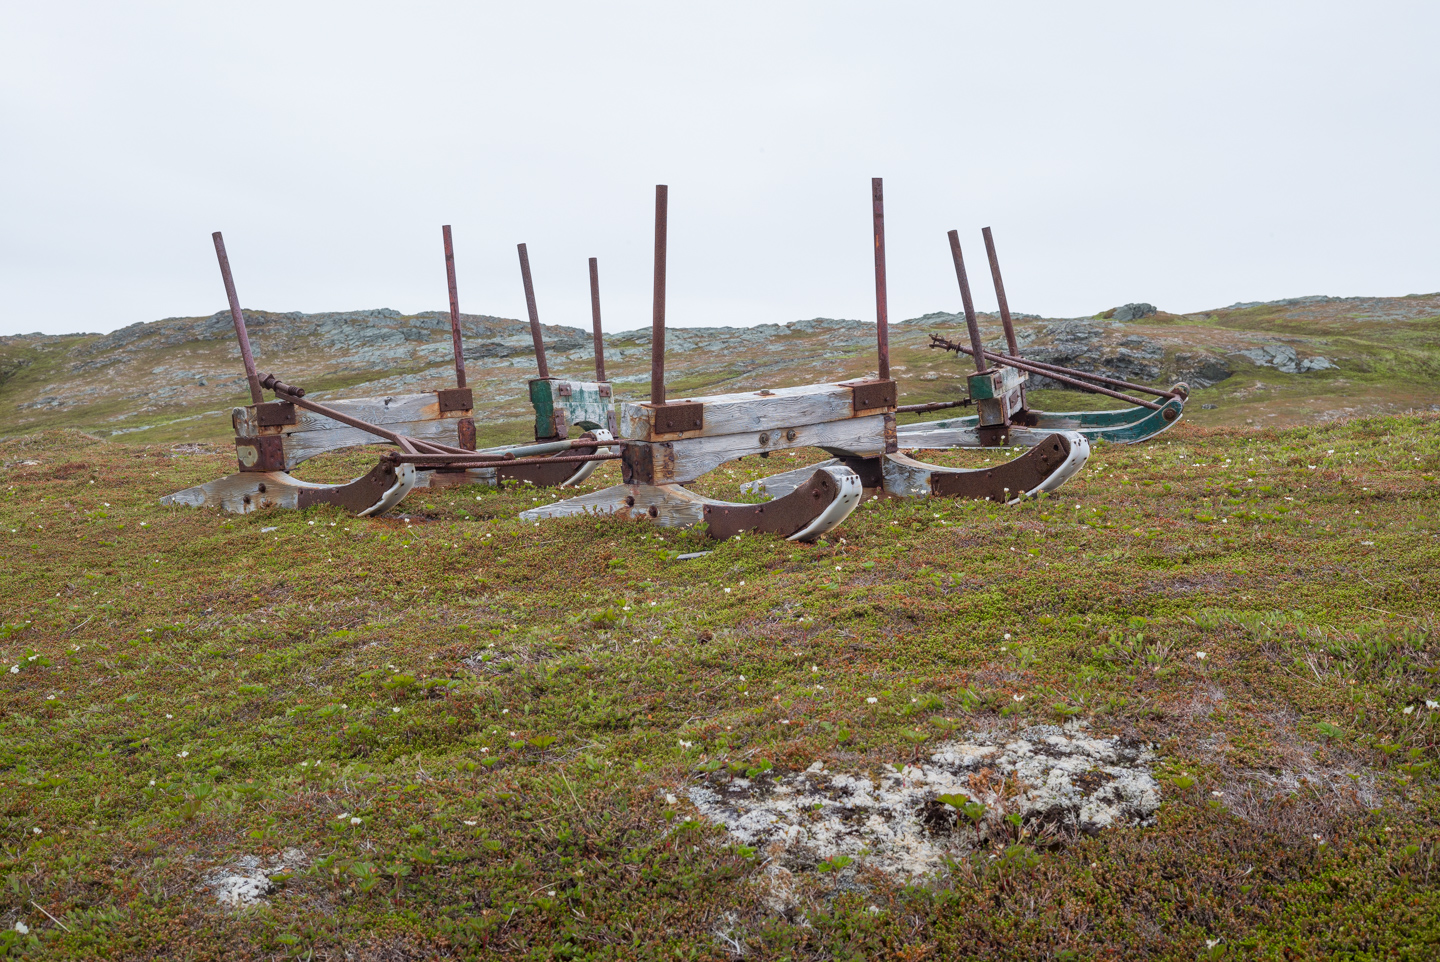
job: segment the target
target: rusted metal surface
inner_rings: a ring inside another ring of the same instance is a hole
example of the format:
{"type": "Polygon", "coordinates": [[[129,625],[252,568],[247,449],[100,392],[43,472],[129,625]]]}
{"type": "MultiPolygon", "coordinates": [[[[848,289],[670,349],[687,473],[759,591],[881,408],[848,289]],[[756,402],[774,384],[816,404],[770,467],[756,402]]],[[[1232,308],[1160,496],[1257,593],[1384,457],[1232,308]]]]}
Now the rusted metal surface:
{"type": "Polygon", "coordinates": [[[952,229],[947,234],[961,295],[967,327],[973,348],[973,352],[969,352],[975,358],[977,373],[986,373],[985,354],[962,254],[957,231],[952,229]]]}
{"type": "Polygon", "coordinates": [[[1019,350],[1009,309],[991,229],[988,225],[981,230],[985,242],[988,260],[997,298],[999,312],[1007,343],[1009,356],[1019,356],[1019,350]]]}
{"type": "Polygon", "coordinates": [[[284,401],[274,401],[254,405],[254,411],[257,424],[262,427],[270,427],[296,425],[298,421],[295,407],[292,403],[284,401]]]}
{"type": "Polygon", "coordinates": [[[859,477],[866,496],[877,495],[884,495],[883,459],[879,457],[861,457],[843,455],[838,458],[843,465],[851,469],[859,477]]]}
{"type": "Polygon", "coordinates": [[[543,339],[543,334],[538,315],[526,245],[522,243],[517,245],[528,314],[538,369],[538,376],[543,379],[550,377],[543,339]]]}
{"type": "Polygon", "coordinates": [[[1039,486],[1070,455],[1070,444],[1065,435],[1057,433],[1051,435],[1020,457],[993,468],[957,474],[936,472],[931,477],[931,489],[934,496],[994,501],[1004,503],[1039,486]]]}
{"type": "Polygon", "coordinates": [[[658,478],[670,478],[673,474],[675,458],[672,444],[668,442],[627,444],[622,450],[622,480],[628,484],[655,484],[658,478]]]}
{"type": "Polygon", "coordinates": [[[965,399],[898,406],[895,411],[898,413],[919,413],[972,405],[971,399],[965,399]]]}
{"type": "Polygon", "coordinates": [[[293,398],[303,398],[307,391],[303,388],[289,384],[279,379],[273,374],[260,374],[258,379],[261,386],[272,391],[289,395],[293,398]]]}
{"type": "MultiPolygon", "coordinates": [[[[985,356],[991,361],[1041,375],[1088,392],[1097,393],[1155,410],[1159,409],[1161,405],[1102,387],[1076,378],[1091,376],[1086,372],[1064,369],[1066,375],[1047,365],[1043,367],[1029,360],[999,355],[986,351],[985,356]]],[[[930,346],[972,355],[973,350],[932,333],[930,346]]]]}
{"type": "Polygon", "coordinates": [[[593,257],[588,260],[591,298],[594,351],[596,378],[598,382],[605,382],[604,347],[602,331],[597,259],[593,257]]]}
{"type": "Polygon", "coordinates": [[[476,431],[475,422],[472,417],[465,417],[456,420],[458,446],[470,451],[476,450],[476,431]]]}
{"type": "Polygon", "coordinates": [[[666,396],[664,380],[666,265],[668,222],[668,185],[657,185],[655,201],[654,274],[652,317],[651,404],[665,405],[666,396]]]}
{"type": "Polygon", "coordinates": [[[469,411],[473,409],[473,394],[470,388],[456,388],[437,391],[438,404],[440,413],[448,413],[456,411],[469,411]]]}
{"type": "Polygon", "coordinates": [[[885,251],[883,200],[883,178],[872,178],[872,213],[877,321],[877,335],[878,379],[885,380],[890,379],[890,366],[888,336],[888,298],[885,251]]]}
{"type": "Polygon", "coordinates": [[[285,470],[284,435],[267,435],[259,437],[236,437],[235,442],[239,470],[243,472],[265,472],[285,470]]]}
{"type": "Polygon", "coordinates": [[[463,389],[466,385],[466,381],[462,348],[461,327],[454,259],[451,226],[446,224],[442,227],[450,308],[450,318],[457,388],[463,389]]]}
{"type": "Polygon", "coordinates": [[[653,425],[652,430],[654,434],[669,434],[700,430],[704,425],[703,417],[704,407],[703,403],[677,402],[662,405],[653,409],[653,425]]]}
{"type": "Polygon", "coordinates": [[[253,403],[258,404],[263,403],[264,399],[243,316],[221,232],[217,231],[212,236],[239,346],[253,403]]]}
{"type": "Polygon", "coordinates": [[[896,382],[892,380],[881,380],[877,379],[851,383],[853,411],[857,414],[879,410],[891,410],[896,406],[898,393],[896,382]]]}
{"type": "Polygon", "coordinates": [[[786,496],[762,504],[750,505],[705,505],[703,513],[709,537],[724,539],[751,532],[773,533],[788,538],[808,526],[826,510],[840,493],[835,480],[826,471],[817,471],[812,477],[786,496]]]}
{"type": "Polygon", "coordinates": [[[335,505],[352,513],[357,513],[375,505],[387,491],[396,484],[395,464],[383,460],[366,475],[347,484],[312,489],[304,488],[298,492],[298,508],[302,509],[317,504],[335,505]]]}

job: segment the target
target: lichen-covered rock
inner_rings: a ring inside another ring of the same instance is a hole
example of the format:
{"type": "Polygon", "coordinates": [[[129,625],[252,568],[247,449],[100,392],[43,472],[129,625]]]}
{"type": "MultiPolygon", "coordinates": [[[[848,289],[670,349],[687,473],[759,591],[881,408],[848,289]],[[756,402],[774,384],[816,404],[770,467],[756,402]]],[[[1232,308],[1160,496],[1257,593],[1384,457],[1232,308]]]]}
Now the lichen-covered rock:
{"type": "Polygon", "coordinates": [[[1301,359],[1294,348],[1284,344],[1272,344],[1239,351],[1235,353],[1250,360],[1258,366],[1271,367],[1283,373],[1296,374],[1328,369],[1335,366],[1329,359],[1317,356],[1301,359]]]}
{"type": "Polygon", "coordinates": [[[988,837],[1003,834],[1004,815],[1019,813],[1023,825],[1061,827],[1089,833],[1120,824],[1146,824],[1160,804],[1160,786],[1149,772],[1154,757],[1147,746],[1086,736],[1078,730],[1039,725],[1011,737],[971,734],[966,741],[943,743],[925,764],[890,767],[876,774],[828,770],[820,762],[805,771],[775,776],[772,771],[754,778],[732,777],[721,768],[686,794],[704,817],[723,825],[737,842],[761,849],[778,867],[790,872],[807,871],[840,855],[895,875],[914,877],[939,870],[946,858],[969,850],[988,837]],[[954,806],[939,801],[940,796],[968,799],[986,807],[977,826],[957,815],[954,806]]]}

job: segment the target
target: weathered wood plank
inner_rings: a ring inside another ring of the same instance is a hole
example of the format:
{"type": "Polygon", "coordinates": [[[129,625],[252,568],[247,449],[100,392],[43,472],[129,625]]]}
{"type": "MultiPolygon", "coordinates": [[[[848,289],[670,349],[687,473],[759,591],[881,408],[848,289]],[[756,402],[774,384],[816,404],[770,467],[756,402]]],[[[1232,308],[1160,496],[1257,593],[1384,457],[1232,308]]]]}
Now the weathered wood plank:
{"type": "MultiPolygon", "coordinates": [[[[385,440],[367,432],[326,419],[334,428],[284,434],[285,465],[288,470],[322,453],[351,446],[378,444],[389,444],[385,440]]],[[[458,446],[459,442],[455,419],[444,419],[387,423],[387,428],[409,436],[458,446]]]]}
{"type": "Polygon", "coordinates": [[[638,440],[675,439],[758,433],[855,418],[852,387],[844,382],[774,389],[770,391],[750,392],[689,398],[674,398],[676,402],[691,402],[704,404],[703,427],[698,430],[672,434],[659,434],[654,429],[654,408],[645,403],[622,403],[620,417],[621,436],[638,440]]]}
{"type": "Polygon", "coordinates": [[[871,415],[863,418],[807,424],[782,429],[719,436],[687,438],[670,442],[652,442],[643,453],[636,444],[627,445],[626,458],[647,459],[654,471],[645,480],[654,484],[683,483],[698,479],[726,462],[751,454],[800,447],[819,447],[860,456],[876,456],[886,452],[885,415],[871,415]]]}

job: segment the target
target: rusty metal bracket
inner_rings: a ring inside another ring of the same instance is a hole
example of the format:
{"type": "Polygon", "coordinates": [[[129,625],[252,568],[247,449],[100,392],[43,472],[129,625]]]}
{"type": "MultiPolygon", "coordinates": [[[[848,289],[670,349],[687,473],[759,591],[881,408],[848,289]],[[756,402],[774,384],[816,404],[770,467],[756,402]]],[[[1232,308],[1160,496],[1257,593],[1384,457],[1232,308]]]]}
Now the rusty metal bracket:
{"type": "Polygon", "coordinates": [[[240,472],[268,472],[285,470],[284,437],[280,435],[267,435],[269,436],[236,438],[235,443],[238,463],[240,472]]]}
{"type": "Polygon", "coordinates": [[[851,385],[853,410],[856,415],[869,411],[893,409],[896,405],[898,395],[896,381],[887,379],[856,382],[851,385]]]}
{"type": "Polygon", "coordinates": [[[470,388],[453,388],[451,389],[443,389],[436,392],[439,403],[439,412],[443,414],[458,411],[473,411],[473,394],[470,388]]]}
{"type": "Polygon", "coordinates": [[[256,424],[261,427],[289,426],[298,424],[295,405],[286,401],[273,401],[254,405],[256,424]]]}
{"type": "Polygon", "coordinates": [[[458,446],[472,451],[476,449],[476,433],[475,422],[472,417],[465,417],[456,420],[458,446]]]}
{"type": "Polygon", "coordinates": [[[789,494],[766,503],[754,505],[735,504],[705,505],[703,514],[709,536],[721,540],[750,532],[766,532],[788,537],[805,528],[825,511],[839,495],[839,488],[834,478],[826,471],[816,471],[814,475],[789,494]]]}
{"type": "Polygon", "coordinates": [[[660,405],[651,406],[653,414],[653,434],[673,434],[703,429],[704,404],[696,402],[671,402],[660,405]]]}

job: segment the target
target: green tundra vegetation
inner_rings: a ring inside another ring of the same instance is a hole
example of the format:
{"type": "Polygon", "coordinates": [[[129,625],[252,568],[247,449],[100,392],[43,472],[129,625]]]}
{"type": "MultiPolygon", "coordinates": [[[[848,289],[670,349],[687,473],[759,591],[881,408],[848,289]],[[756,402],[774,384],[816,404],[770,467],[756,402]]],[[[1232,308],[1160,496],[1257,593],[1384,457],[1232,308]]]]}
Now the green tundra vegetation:
{"type": "MultiPolygon", "coordinates": [[[[1440,418],[1433,414],[1375,416],[1294,427],[1197,425],[1188,420],[1147,445],[1097,446],[1086,469],[1057,494],[1014,506],[933,500],[870,501],[814,546],[755,536],[726,542],[607,518],[524,524],[515,515],[557,491],[474,486],[414,492],[396,515],[361,520],[328,508],[238,516],[158,505],[161,495],[233,471],[233,455],[215,447],[51,429],[0,440],[0,956],[43,959],[1132,959],[1433,959],[1440,953],[1440,817],[1435,730],[1440,721],[1440,418]],[[854,857],[795,871],[795,905],[777,912],[767,895],[766,853],[738,843],[689,804],[685,788],[722,765],[766,778],[814,763],[863,775],[922,757],[947,739],[1062,722],[1152,745],[1163,799],[1152,824],[1078,834],[1017,821],[1010,839],[974,845],[929,877],[895,878],[854,857]],[[220,905],[210,882],[217,868],[258,864],[267,893],[251,907],[220,905]]],[[[704,494],[737,498],[740,483],[820,454],[735,462],[696,485],[704,494]]],[[[373,449],[320,458],[301,472],[319,481],[355,476],[374,460],[373,449]]],[[[927,455],[969,465],[998,454],[927,455]]],[[[582,490],[615,482],[608,464],[582,490]]]]}

